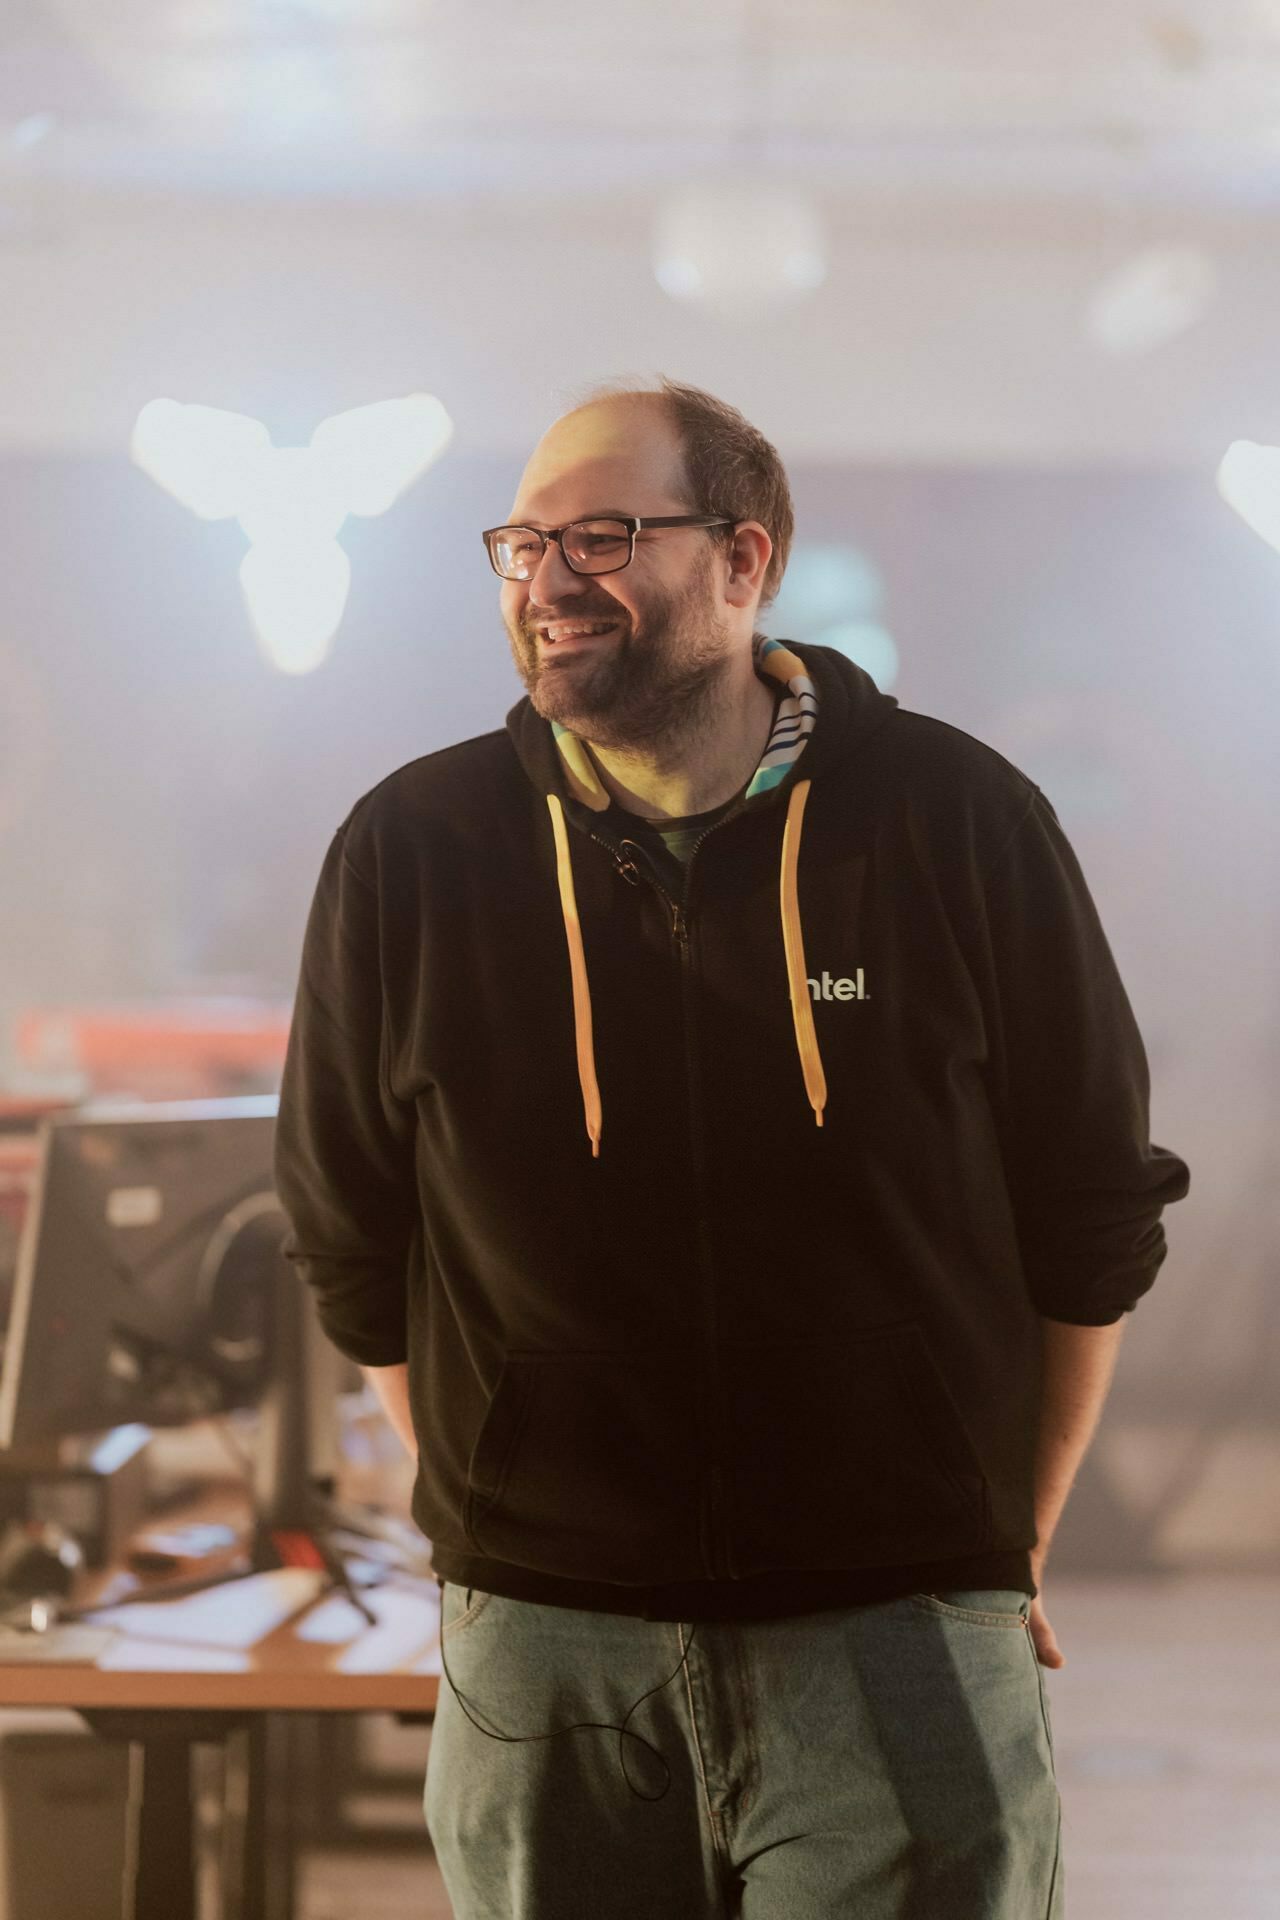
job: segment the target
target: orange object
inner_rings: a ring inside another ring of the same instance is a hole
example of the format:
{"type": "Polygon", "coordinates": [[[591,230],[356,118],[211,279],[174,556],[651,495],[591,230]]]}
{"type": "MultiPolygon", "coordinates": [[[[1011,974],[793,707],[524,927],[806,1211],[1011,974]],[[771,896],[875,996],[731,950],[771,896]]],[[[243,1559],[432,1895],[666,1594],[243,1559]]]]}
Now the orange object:
{"type": "Polygon", "coordinates": [[[15,1061],[24,1076],[80,1079],[80,1098],[114,1095],[154,1098],[215,1097],[235,1093],[276,1091],[282,1071],[291,1014],[291,1004],[249,997],[229,996],[103,1007],[32,1008],[17,1018],[14,1034],[15,1061]]]}

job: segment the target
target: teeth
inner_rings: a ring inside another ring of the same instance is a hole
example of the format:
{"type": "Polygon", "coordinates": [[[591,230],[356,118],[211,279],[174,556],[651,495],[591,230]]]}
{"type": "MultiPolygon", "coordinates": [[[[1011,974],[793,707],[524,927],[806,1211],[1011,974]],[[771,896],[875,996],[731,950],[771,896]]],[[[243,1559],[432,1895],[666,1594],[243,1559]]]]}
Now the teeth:
{"type": "Polygon", "coordinates": [[[613,623],[600,623],[590,627],[563,628],[552,631],[548,630],[546,637],[551,644],[565,638],[582,636],[609,630],[613,623]]]}

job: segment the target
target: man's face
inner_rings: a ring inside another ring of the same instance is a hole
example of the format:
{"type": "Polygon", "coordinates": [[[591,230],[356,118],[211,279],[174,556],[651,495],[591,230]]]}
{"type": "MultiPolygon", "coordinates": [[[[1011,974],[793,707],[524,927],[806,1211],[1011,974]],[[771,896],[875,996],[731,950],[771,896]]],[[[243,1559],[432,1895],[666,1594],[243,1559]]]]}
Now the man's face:
{"type": "MultiPolygon", "coordinates": [[[[501,609],[515,663],[534,709],[600,747],[642,751],[689,741],[713,718],[713,695],[731,657],[731,634],[717,585],[723,574],[724,550],[713,547],[706,529],[670,528],[638,532],[633,562],[616,572],[589,576],[569,569],[556,542],[549,542],[531,580],[501,582],[501,609]],[[570,644],[552,645],[547,631],[559,622],[610,623],[609,632],[570,644]]],[[[599,403],[562,417],[544,436],[525,470],[507,522],[545,528],[611,512],[645,517],[691,511],[680,494],[681,460],[673,429],[660,410],[639,403],[599,403]]]]}

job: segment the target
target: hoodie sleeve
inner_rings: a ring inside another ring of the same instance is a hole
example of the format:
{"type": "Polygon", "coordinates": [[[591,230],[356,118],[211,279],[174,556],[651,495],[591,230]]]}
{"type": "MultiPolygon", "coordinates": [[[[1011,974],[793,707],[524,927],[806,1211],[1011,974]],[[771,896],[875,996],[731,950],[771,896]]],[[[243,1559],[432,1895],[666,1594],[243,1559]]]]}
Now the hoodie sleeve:
{"type": "Polygon", "coordinates": [[[1189,1169],[1179,1157],[1149,1140],[1149,1072],[1143,1041],[1086,881],[1050,802],[1039,790],[984,882],[985,900],[974,930],[979,983],[988,1027],[989,1086],[1030,1296],[1042,1316],[1084,1325],[1114,1324],[1151,1288],[1168,1249],[1160,1219],[1163,1208],[1188,1193],[1189,1169]]]}
{"type": "Polygon", "coordinates": [[[390,1095],[382,1071],[383,1009],[377,893],[349,863],[340,827],[325,857],[307,923],[280,1094],[274,1146],[274,1186],[291,1228],[282,1250],[312,1289],[321,1325],[333,1345],[360,1365],[395,1365],[406,1360],[406,1264],[417,1217],[413,1109],[390,1095]]]}

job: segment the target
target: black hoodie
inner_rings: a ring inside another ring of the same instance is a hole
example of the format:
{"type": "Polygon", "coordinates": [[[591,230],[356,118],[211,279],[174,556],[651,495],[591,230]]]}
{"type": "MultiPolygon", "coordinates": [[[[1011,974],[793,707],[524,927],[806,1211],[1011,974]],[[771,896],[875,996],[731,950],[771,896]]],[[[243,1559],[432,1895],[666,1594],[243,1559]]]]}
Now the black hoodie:
{"type": "Polygon", "coordinates": [[[767,1617],[951,1587],[1037,1588],[1030,1575],[1042,1316],[1082,1324],[1112,1324],[1150,1288],[1166,1253],[1161,1209],[1189,1191],[1187,1164],[1148,1139],[1149,1070],[1138,1028],[1082,872],[1049,801],[1019,769],[966,732],[903,708],[850,659],[825,646],[763,641],[754,667],[778,701],[768,749],[742,793],[694,822],[647,824],[612,801],[583,742],[520,700],[500,729],[413,760],[357,800],[328,847],[307,925],[276,1129],[276,1187],[293,1229],[286,1243],[336,1347],[364,1366],[406,1362],[419,1457],[412,1504],[439,1578],[516,1598],[671,1620],[767,1617]]]}

